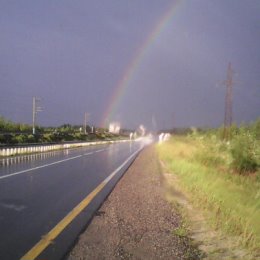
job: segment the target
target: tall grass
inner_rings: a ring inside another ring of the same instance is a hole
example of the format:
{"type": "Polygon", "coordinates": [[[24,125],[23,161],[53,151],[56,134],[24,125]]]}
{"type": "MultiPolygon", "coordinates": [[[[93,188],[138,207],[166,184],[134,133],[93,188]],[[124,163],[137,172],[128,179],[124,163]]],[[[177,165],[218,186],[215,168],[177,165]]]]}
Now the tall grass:
{"type": "Polygon", "coordinates": [[[240,235],[241,239],[240,242],[249,248],[256,250],[260,248],[260,173],[257,167],[259,162],[256,161],[254,172],[250,167],[250,174],[240,174],[240,170],[235,169],[231,143],[223,143],[214,135],[206,136],[174,137],[169,141],[162,144],[158,144],[157,148],[160,159],[164,161],[169,169],[176,174],[178,174],[182,188],[186,190],[191,196],[192,201],[207,212],[210,216],[213,227],[220,228],[229,233],[240,235]]]}

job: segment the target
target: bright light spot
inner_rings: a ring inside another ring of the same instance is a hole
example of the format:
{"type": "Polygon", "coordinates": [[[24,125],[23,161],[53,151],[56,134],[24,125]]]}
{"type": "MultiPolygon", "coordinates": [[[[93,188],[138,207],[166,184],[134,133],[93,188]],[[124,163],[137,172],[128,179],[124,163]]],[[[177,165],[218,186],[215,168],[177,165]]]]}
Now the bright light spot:
{"type": "Polygon", "coordinates": [[[143,136],[145,135],[146,130],[144,126],[142,125],[140,125],[138,131],[139,133],[140,131],[140,135],[143,136]]]}
{"type": "Polygon", "coordinates": [[[119,134],[121,128],[120,123],[116,122],[113,122],[109,124],[109,131],[110,133],[119,134]]]}
{"type": "Polygon", "coordinates": [[[148,145],[152,143],[154,140],[153,136],[152,135],[148,135],[146,136],[137,138],[135,141],[140,142],[144,145],[148,145]]]}
{"type": "Polygon", "coordinates": [[[170,139],[171,135],[168,133],[161,133],[159,136],[159,143],[161,143],[165,141],[168,141],[170,139]]]}

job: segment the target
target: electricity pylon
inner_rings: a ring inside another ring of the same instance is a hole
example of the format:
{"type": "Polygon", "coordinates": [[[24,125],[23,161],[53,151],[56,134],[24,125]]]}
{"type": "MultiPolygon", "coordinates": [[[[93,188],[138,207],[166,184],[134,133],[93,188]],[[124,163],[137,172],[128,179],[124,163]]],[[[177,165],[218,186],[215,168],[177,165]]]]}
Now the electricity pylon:
{"type": "Polygon", "coordinates": [[[225,82],[224,82],[226,86],[225,106],[225,110],[224,127],[224,139],[226,139],[226,140],[230,138],[230,128],[232,124],[233,114],[233,77],[234,71],[233,71],[231,63],[229,63],[227,71],[227,78],[225,82]]]}

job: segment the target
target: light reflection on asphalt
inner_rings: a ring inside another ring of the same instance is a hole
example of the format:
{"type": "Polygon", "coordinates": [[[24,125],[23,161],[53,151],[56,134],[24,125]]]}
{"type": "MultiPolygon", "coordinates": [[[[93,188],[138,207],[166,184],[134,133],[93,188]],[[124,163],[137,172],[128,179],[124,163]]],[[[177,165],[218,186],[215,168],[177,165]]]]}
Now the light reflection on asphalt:
{"type": "Polygon", "coordinates": [[[27,155],[19,156],[4,158],[0,160],[0,166],[6,167],[11,166],[15,164],[18,164],[31,161],[40,160],[40,161],[57,156],[58,155],[69,155],[69,149],[67,149],[62,151],[56,151],[52,152],[40,153],[27,155]]]}

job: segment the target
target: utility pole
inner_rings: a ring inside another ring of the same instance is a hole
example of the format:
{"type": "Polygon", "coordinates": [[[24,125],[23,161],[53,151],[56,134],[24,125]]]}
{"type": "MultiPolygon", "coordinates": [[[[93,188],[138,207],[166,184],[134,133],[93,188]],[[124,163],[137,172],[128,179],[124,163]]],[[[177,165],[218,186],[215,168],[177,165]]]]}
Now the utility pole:
{"type": "Polygon", "coordinates": [[[37,102],[41,101],[40,100],[40,98],[34,97],[33,98],[33,112],[32,116],[33,126],[33,134],[34,136],[36,132],[35,128],[36,122],[36,117],[37,113],[42,111],[42,108],[38,106],[37,102]]]}
{"type": "Polygon", "coordinates": [[[224,139],[226,139],[226,140],[230,138],[230,128],[232,124],[233,110],[232,112],[233,100],[233,77],[234,71],[233,71],[231,63],[229,63],[227,71],[227,78],[225,82],[224,82],[226,86],[225,106],[225,110],[224,127],[224,139]]]}

